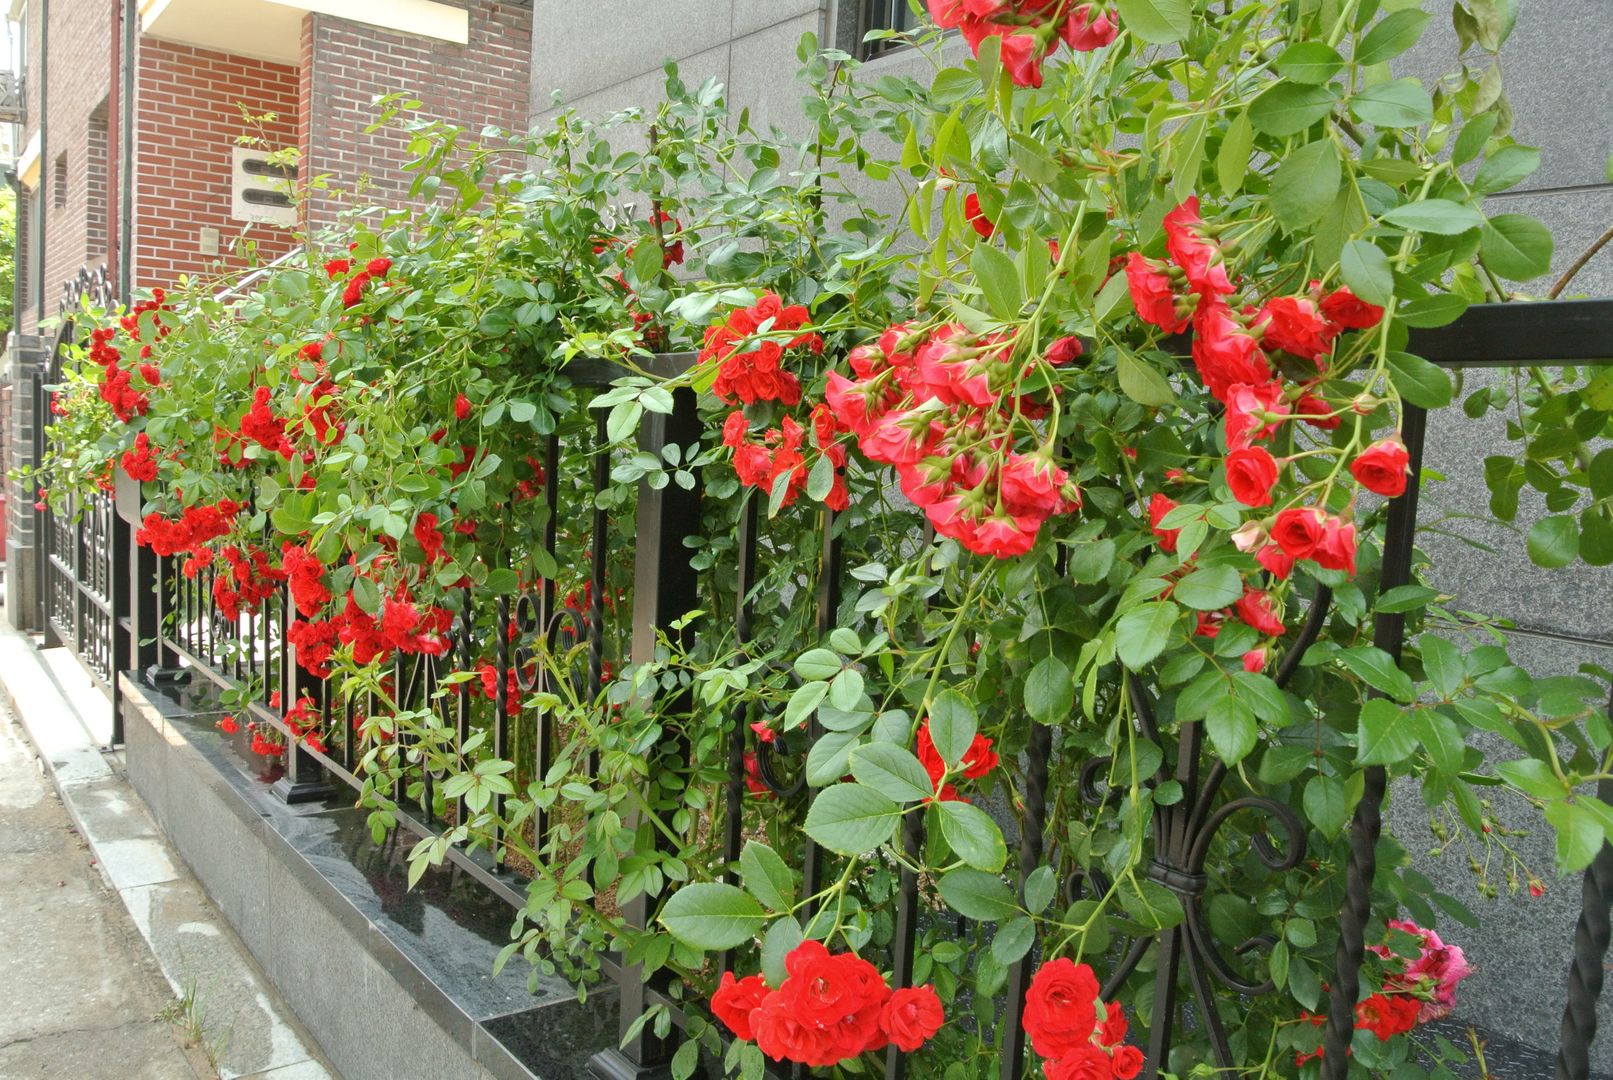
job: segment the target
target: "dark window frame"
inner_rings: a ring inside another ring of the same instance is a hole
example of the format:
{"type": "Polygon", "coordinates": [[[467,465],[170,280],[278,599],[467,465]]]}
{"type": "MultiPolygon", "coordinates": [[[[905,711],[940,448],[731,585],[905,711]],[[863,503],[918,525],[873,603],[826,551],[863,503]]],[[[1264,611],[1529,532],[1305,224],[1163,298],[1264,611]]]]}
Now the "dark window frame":
{"type": "Polygon", "coordinates": [[[918,26],[907,0],[847,0],[856,6],[856,27],[853,48],[847,50],[865,61],[891,54],[907,47],[905,43],[892,39],[864,41],[865,34],[876,29],[916,30],[918,26]]]}

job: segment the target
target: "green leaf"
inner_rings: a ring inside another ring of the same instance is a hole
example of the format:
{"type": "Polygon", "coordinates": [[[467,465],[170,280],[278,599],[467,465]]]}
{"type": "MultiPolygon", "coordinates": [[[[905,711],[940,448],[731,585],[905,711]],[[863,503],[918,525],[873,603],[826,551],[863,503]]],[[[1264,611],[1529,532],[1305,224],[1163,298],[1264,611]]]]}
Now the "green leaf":
{"type": "Polygon", "coordinates": [[[1074,707],[1074,688],[1070,669],[1058,656],[1048,655],[1036,663],[1027,675],[1024,692],[1026,710],[1033,719],[1050,724],[1065,719],[1074,707]]]}
{"type": "Polygon", "coordinates": [[[1353,54],[1354,62],[1363,65],[1383,63],[1407,51],[1418,41],[1429,19],[1426,13],[1413,9],[1408,9],[1392,13],[1379,22],[1360,40],[1353,54]]]}
{"type": "Polygon", "coordinates": [[[1515,281],[1525,281],[1547,274],[1550,269],[1554,243],[1551,233],[1536,218],[1520,214],[1502,214],[1487,220],[1481,231],[1480,251],[1486,265],[1500,276],[1515,281]]]}
{"type": "Polygon", "coordinates": [[[1057,885],[1052,868],[1046,865],[1036,867],[1025,880],[1023,889],[1025,906],[1032,914],[1042,912],[1052,902],[1057,885]]]}
{"type": "Polygon", "coordinates": [[[1319,775],[1312,778],[1306,785],[1302,798],[1302,806],[1309,822],[1330,839],[1339,835],[1347,821],[1349,813],[1348,801],[1343,785],[1331,776],[1319,775]]]}
{"type": "Polygon", "coordinates": [[[1480,153],[1497,127],[1500,117],[1497,112],[1491,111],[1472,118],[1464,125],[1452,151],[1452,164],[1462,165],[1476,158],[1480,153]]]}
{"type": "Polygon", "coordinates": [[[781,984],[787,975],[786,956],[804,941],[804,933],[798,922],[792,917],[785,917],[777,920],[770,926],[764,936],[761,951],[761,965],[763,974],[770,985],[776,986],[781,984]]]}
{"type": "Polygon", "coordinates": [[[1007,858],[1006,846],[999,827],[985,812],[967,802],[957,801],[943,801],[938,806],[942,835],[953,852],[971,867],[991,873],[996,873],[1002,870],[1007,858]]]}
{"type": "Polygon", "coordinates": [[[1239,699],[1228,696],[1211,703],[1206,719],[1206,729],[1216,753],[1227,765],[1232,766],[1243,760],[1254,747],[1258,738],[1258,724],[1250,707],[1239,699]]]}
{"type": "Polygon", "coordinates": [[[833,460],[826,455],[821,455],[814,463],[809,473],[806,488],[809,498],[819,502],[823,501],[832,491],[835,472],[833,460]]]}
{"type": "Polygon", "coordinates": [[[1549,517],[1538,520],[1530,528],[1527,539],[1527,549],[1530,560],[1537,565],[1549,569],[1561,568],[1573,562],[1579,556],[1579,525],[1572,516],[1562,515],[1549,517]]]}
{"type": "Polygon", "coordinates": [[[1417,744],[1415,729],[1404,710],[1393,702],[1383,698],[1372,698],[1365,703],[1360,711],[1356,763],[1364,765],[1392,765],[1404,760],[1415,751],[1417,744]]]}
{"type": "Polygon", "coordinates": [[[708,951],[734,948],[753,939],[765,921],[765,914],[755,899],[737,887],[722,883],[697,883],[683,886],[667,901],[658,918],[674,938],[694,948],[708,951]]]}
{"type": "Polygon", "coordinates": [[[1431,122],[1434,115],[1432,98],[1418,79],[1406,78],[1365,88],[1354,95],[1350,102],[1350,109],[1360,120],[1380,128],[1410,128],[1431,122]]]}
{"type": "Polygon", "coordinates": [[[1020,916],[1009,920],[999,927],[992,941],[992,953],[997,962],[1006,966],[1011,965],[1025,956],[1029,951],[1035,940],[1035,924],[1028,918],[1020,916]]]}
{"type": "Polygon", "coordinates": [[[813,801],[805,822],[805,832],[823,847],[842,855],[860,855],[874,850],[889,840],[901,815],[900,807],[884,794],[860,783],[842,783],[823,789],[813,801]]]}
{"type": "Polygon", "coordinates": [[[1127,397],[1145,406],[1165,406],[1176,402],[1176,396],[1165,377],[1152,366],[1129,351],[1123,349],[1116,352],[1116,366],[1120,387],[1127,397]]]}
{"type": "Polygon", "coordinates": [[[1337,147],[1332,139],[1324,138],[1308,144],[1289,154],[1276,172],[1272,182],[1271,203],[1276,219],[1285,229],[1292,231],[1314,223],[1324,214],[1338,193],[1343,175],[1337,147]]]}
{"type": "Polygon", "coordinates": [[[1522,0],[1466,0],[1466,8],[1473,17],[1478,41],[1483,48],[1492,53],[1498,53],[1515,26],[1522,0]]]}
{"type": "Polygon", "coordinates": [[[1018,317],[1023,300],[1020,290],[1020,279],[1016,266],[1010,257],[987,242],[977,243],[971,258],[971,267],[992,312],[1002,319],[1009,320],[1018,317]]]}
{"type": "Polygon", "coordinates": [[[1297,43],[1286,48],[1276,62],[1276,69],[1281,76],[1295,83],[1310,85],[1321,85],[1326,83],[1342,68],[1344,61],[1336,50],[1324,43],[1315,41],[1297,43]]]}
{"type": "Polygon", "coordinates": [[[1405,302],[1396,313],[1397,320],[1411,327],[1430,328],[1448,325],[1463,314],[1470,305],[1464,297],[1451,293],[1434,293],[1405,302]]]}
{"type": "Polygon", "coordinates": [[[1312,86],[1286,81],[1275,84],[1252,103],[1249,110],[1250,121],[1257,132],[1280,137],[1294,135],[1307,129],[1330,113],[1337,102],[1337,95],[1331,88],[1324,86],[1312,86]]]}
{"type": "Polygon", "coordinates": [[[841,657],[832,651],[824,648],[814,648],[802,654],[796,661],[794,665],[795,672],[804,679],[814,681],[831,679],[842,670],[843,664],[841,657]]]}
{"type": "Polygon", "coordinates": [[[1437,409],[1448,405],[1452,399],[1451,381],[1447,372],[1422,358],[1409,353],[1391,352],[1386,356],[1393,386],[1406,402],[1428,409],[1437,409]]]}
{"type": "Polygon", "coordinates": [[[1484,217],[1474,207],[1443,199],[1428,199],[1399,206],[1382,215],[1383,220],[1406,229],[1437,235],[1456,235],[1484,224],[1484,217]]]}
{"type": "Polygon", "coordinates": [[[1560,799],[1545,806],[1545,817],[1556,831],[1557,844],[1556,848],[1558,871],[1563,874],[1577,872],[1589,865],[1606,842],[1606,833],[1602,820],[1582,805],[1560,799]]]}
{"type": "Polygon", "coordinates": [[[1172,594],[1175,600],[1193,609],[1204,611],[1212,611],[1227,607],[1242,597],[1244,589],[1242,578],[1232,567],[1219,566],[1194,571],[1180,580],[1172,594]]]}
{"type": "Polygon", "coordinates": [[[1186,38],[1192,26],[1192,5],[1190,0],[1117,0],[1120,25],[1141,40],[1153,44],[1169,44],[1186,38]]]}
{"type": "Polygon", "coordinates": [[[1488,156],[1478,170],[1471,186],[1481,194],[1491,194],[1508,190],[1538,170],[1542,161],[1539,149],[1518,145],[1509,145],[1501,148],[1488,156]]]}
{"type": "Polygon", "coordinates": [[[1374,646],[1358,646],[1340,651],[1337,655],[1346,668],[1370,686],[1398,701],[1411,701],[1415,696],[1415,688],[1410,678],[1396,664],[1393,658],[1385,651],[1374,646]]]}
{"type": "Polygon", "coordinates": [[[931,704],[929,711],[930,734],[937,751],[949,767],[956,767],[971,746],[977,731],[978,721],[973,704],[958,691],[947,689],[938,694],[931,704]]]}
{"type": "Polygon", "coordinates": [[[794,902],[794,878],[786,863],[770,846],[756,841],[747,841],[739,861],[741,879],[746,889],[769,910],[783,912],[790,910],[794,902]]]}
{"type": "Polygon", "coordinates": [[[864,682],[862,674],[857,670],[848,668],[840,672],[832,680],[828,697],[831,706],[842,711],[852,711],[857,709],[863,698],[864,682]]]}
{"type": "Polygon", "coordinates": [[[982,921],[1003,921],[1021,913],[1010,888],[995,875],[971,868],[958,868],[942,876],[938,884],[939,892],[950,908],[966,917],[982,921]]]}
{"type": "Polygon", "coordinates": [[[1155,601],[1141,605],[1122,616],[1116,626],[1115,637],[1117,654],[1123,663],[1132,671],[1139,671],[1159,655],[1170,641],[1170,635],[1179,614],[1177,606],[1169,601],[1155,601]]]}
{"type": "Polygon", "coordinates": [[[1455,645],[1435,634],[1425,633],[1419,639],[1419,647],[1424,670],[1429,683],[1441,698],[1451,698],[1461,686],[1465,677],[1465,667],[1463,655],[1455,645]]]}
{"type": "Polygon", "coordinates": [[[1243,111],[1229,124],[1218,152],[1216,164],[1218,182],[1224,194],[1230,198],[1240,191],[1248,174],[1250,158],[1253,146],[1253,130],[1247,111],[1243,111]]]}
{"type": "Polygon", "coordinates": [[[1382,307],[1390,306],[1394,299],[1394,281],[1388,258],[1376,245],[1366,240],[1356,239],[1344,244],[1340,257],[1340,271],[1344,282],[1356,296],[1369,303],[1382,307]]]}
{"type": "Polygon", "coordinates": [[[898,803],[908,803],[926,800],[934,797],[934,786],[920,761],[908,750],[890,743],[872,743],[855,748],[851,756],[851,772],[858,782],[876,790],[898,803]]]}

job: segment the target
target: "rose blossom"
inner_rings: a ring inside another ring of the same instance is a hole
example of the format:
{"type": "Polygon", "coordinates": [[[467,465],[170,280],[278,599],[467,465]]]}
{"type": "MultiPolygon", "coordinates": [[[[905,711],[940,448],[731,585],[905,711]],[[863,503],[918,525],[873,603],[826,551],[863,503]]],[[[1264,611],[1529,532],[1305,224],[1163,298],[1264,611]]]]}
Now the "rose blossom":
{"type": "Polygon", "coordinates": [[[1406,490],[1409,452],[1397,436],[1375,442],[1360,453],[1350,465],[1350,472],[1365,489],[1389,498],[1401,495],[1406,490]]]}
{"type": "Polygon", "coordinates": [[[1275,434],[1280,418],[1289,415],[1289,408],[1285,401],[1280,383],[1272,381],[1256,385],[1238,384],[1229,388],[1224,399],[1227,407],[1224,423],[1227,444],[1229,449],[1235,450],[1275,434]]]}
{"type": "Polygon", "coordinates": [[[1225,467],[1227,484],[1235,499],[1246,506],[1255,507],[1270,505],[1272,501],[1272,490],[1279,476],[1279,465],[1269,452],[1262,447],[1255,446],[1233,450],[1227,457],[1225,467]]]}
{"type": "Polygon", "coordinates": [[[753,1012],[771,992],[762,976],[753,974],[737,981],[732,972],[724,972],[719,987],[711,999],[712,1012],[739,1038],[747,1041],[755,1039],[750,1019],[753,1012]]]}
{"type": "Polygon", "coordinates": [[[1347,287],[1342,286],[1321,300],[1320,312],[1329,322],[1341,329],[1368,329],[1377,325],[1383,317],[1384,309],[1357,298],[1347,287]]]}
{"type": "Polygon", "coordinates": [[[1148,259],[1135,250],[1129,255],[1125,268],[1130,293],[1139,318],[1169,333],[1175,334],[1183,332],[1191,322],[1191,314],[1181,316],[1176,309],[1176,297],[1172,283],[1165,270],[1165,264],[1148,259]]]}
{"type": "Polygon", "coordinates": [[[1227,276],[1220,246],[1204,238],[1198,200],[1195,196],[1189,198],[1165,216],[1163,225],[1166,236],[1166,246],[1172,260],[1185,272],[1190,288],[1202,298],[1230,294],[1234,289],[1227,276]]]}
{"type": "Polygon", "coordinates": [[[1206,387],[1217,400],[1227,401],[1230,388],[1239,384],[1258,385],[1271,379],[1271,370],[1256,341],[1233,316],[1225,305],[1218,303],[1200,307],[1194,317],[1194,338],[1191,351],[1197,369],[1206,387]]]}
{"type": "Polygon", "coordinates": [[[1150,525],[1160,549],[1167,553],[1175,553],[1180,529],[1162,529],[1159,524],[1169,512],[1177,507],[1178,503],[1161,493],[1156,492],[1151,497],[1148,510],[1150,525]]]}
{"type": "Polygon", "coordinates": [[[1295,356],[1318,363],[1331,351],[1328,329],[1313,300],[1296,297],[1277,297],[1267,302],[1257,317],[1257,323],[1264,323],[1262,342],[1264,346],[1278,348],[1295,356]]]}
{"type": "Polygon", "coordinates": [[[1092,969],[1084,963],[1078,965],[1066,957],[1043,963],[1037,970],[1027,992],[1022,1022],[1036,1053],[1046,1058],[1059,1060],[1084,1048],[1091,1048],[1090,1040],[1097,1025],[1096,1004],[1100,988],[1092,969]]]}
{"type": "Polygon", "coordinates": [[[1266,636],[1279,637],[1285,632],[1277,602],[1270,594],[1246,585],[1243,596],[1235,602],[1235,611],[1242,621],[1266,636]]]}
{"type": "Polygon", "coordinates": [[[1114,1074],[1110,1055],[1101,1048],[1089,1044],[1074,1049],[1057,1059],[1048,1063],[1045,1072],[1048,1080],[1111,1080],[1114,1074]]]}
{"type": "Polygon", "coordinates": [[[1315,508],[1301,508],[1295,507],[1286,509],[1278,513],[1271,529],[1272,539],[1285,554],[1295,559],[1310,558],[1324,538],[1327,514],[1315,508]]]}
{"type": "Polygon", "coordinates": [[[942,1005],[932,986],[926,985],[921,987],[896,989],[883,1007],[880,1016],[880,1026],[893,1044],[904,1052],[915,1052],[942,1027],[945,1019],[942,1005]]]}
{"type": "Polygon", "coordinates": [[[1355,559],[1356,552],[1355,525],[1330,516],[1326,521],[1323,536],[1310,557],[1320,566],[1326,569],[1341,570],[1353,576],[1356,570],[1355,559]]]}
{"type": "Polygon", "coordinates": [[[964,203],[964,215],[969,224],[982,239],[989,239],[994,235],[995,225],[983,212],[980,199],[976,193],[969,193],[966,197],[964,203]]]}

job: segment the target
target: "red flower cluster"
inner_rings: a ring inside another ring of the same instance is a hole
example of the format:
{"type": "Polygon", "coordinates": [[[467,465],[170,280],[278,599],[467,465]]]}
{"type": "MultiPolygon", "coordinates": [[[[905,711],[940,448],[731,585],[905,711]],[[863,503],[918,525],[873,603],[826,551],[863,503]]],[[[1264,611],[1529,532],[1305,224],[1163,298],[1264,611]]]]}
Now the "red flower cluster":
{"type": "MultiPolygon", "coordinates": [[[[367,287],[372,279],[384,279],[392,265],[392,259],[384,257],[378,257],[371,260],[347,281],[343,291],[343,303],[345,308],[351,308],[362,301],[367,287]]],[[[348,259],[333,259],[325,263],[325,269],[329,278],[333,280],[348,273],[351,269],[352,261],[348,259]]]]}
{"type": "Polygon", "coordinates": [[[807,940],[791,951],[785,959],[787,976],[777,989],[770,988],[760,974],[737,979],[726,971],[710,1004],[714,1013],[738,1038],[754,1042],[773,1061],[789,1061],[813,1067],[828,1067],[893,1043],[906,1053],[917,1050],[940,1029],[945,1019],[941,1003],[931,986],[891,990],[873,964],[851,953],[831,954],[821,942],[807,940]]]}
{"type": "Polygon", "coordinates": [[[794,333],[807,325],[810,317],[804,305],[784,306],[778,295],[768,291],[752,306],[732,311],[724,323],[708,328],[698,361],[718,363],[718,373],[712,390],[727,403],[777,401],[792,407],[800,402],[801,386],[797,377],[781,367],[786,351],[803,347],[820,354],[824,345],[820,336],[811,332],[794,333]],[[783,341],[774,338],[794,334],[783,341]]]}
{"type": "Polygon", "coordinates": [[[261,609],[263,602],[272,595],[277,584],[285,579],[284,572],[271,566],[266,553],[255,547],[248,547],[245,552],[234,546],[226,546],[218,553],[230,568],[230,573],[216,576],[213,586],[213,598],[221,613],[231,621],[237,620],[242,611],[255,612],[261,609]]]}
{"type": "Polygon", "coordinates": [[[333,597],[324,582],[325,567],[307,547],[287,542],[282,545],[282,569],[286,576],[291,597],[298,611],[305,617],[311,617],[318,613],[333,597]]]}
{"type": "MultiPolygon", "coordinates": [[[[965,801],[952,784],[944,782],[949,770],[933,740],[927,718],[920,726],[916,740],[916,753],[936,791],[936,798],[941,801],[965,801]]],[[[977,734],[968,750],[963,755],[958,768],[965,779],[976,779],[984,776],[999,765],[999,757],[993,749],[993,739],[977,734]]]]}
{"type": "Polygon", "coordinates": [[[119,421],[127,424],[137,415],[143,415],[149,410],[149,399],[145,394],[133,389],[130,372],[120,367],[121,352],[110,344],[117,331],[109,326],[92,331],[89,357],[103,367],[98,386],[99,397],[108,404],[119,421]]]}
{"type": "MultiPolygon", "coordinates": [[[[1025,454],[1013,448],[1014,424],[1046,415],[1047,405],[1013,392],[1019,376],[1010,359],[1014,339],[1002,335],[978,336],[953,323],[925,332],[901,323],[886,330],[876,345],[859,346],[848,356],[856,381],[831,371],[824,396],[836,425],[855,434],[861,451],[871,460],[896,467],[903,494],[924,512],[936,530],[977,553],[1004,558],[1028,552],[1047,518],[1079,509],[1080,492],[1046,447],[1025,454]]],[[[1078,339],[1065,338],[1053,343],[1042,360],[1056,366],[1082,354],[1078,339]]]]}
{"type": "Polygon", "coordinates": [[[157,462],[152,453],[149,437],[145,432],[139,432],[136,437],[134,446],[131,450],[125,451],[121,458],[121,467],[130,478],[141,482],[154,481],[157,477],[157,462]]]}
{"type": "Polygon", "coordinates": [[[1061,958],[1044,963],[1036,972],[1026,995],[1022,1023],[1036,1053],[1048,1060],[1045,1070],[1049,1080],[1131,1080],[1140,1073],[1144,1058],[1136,1047],[1123,1043],[1129,1026],[1120,1007],[1100,1001],[1100,985],[1090,966],[1061,958]]]}
{"type": "Polygon", "coordinates": [[[1077,0],[927,0],[930,16],[941,29],[959,29],[977,57],[985,38],[995,36],[1001,39],[1001,61],[1017,85],[1038,87],[1042,85],[1041,63],[1064,42],[1074,51],[1091,51],[1112,43],[1118,31],[1116,20],[1106,3],[1090,3],[1077,0]]]}
{"type": "Polygon", "coordinates": [[[226,499],[210,505],[206,504],[185,508],[178,519],[168,519],[157,513],[148,514],[135,537],[137,543],[151,548],[155,554],[166,557],[200,548],[228,532],[233,519],[243,507],[230,500],[226,499]]]}

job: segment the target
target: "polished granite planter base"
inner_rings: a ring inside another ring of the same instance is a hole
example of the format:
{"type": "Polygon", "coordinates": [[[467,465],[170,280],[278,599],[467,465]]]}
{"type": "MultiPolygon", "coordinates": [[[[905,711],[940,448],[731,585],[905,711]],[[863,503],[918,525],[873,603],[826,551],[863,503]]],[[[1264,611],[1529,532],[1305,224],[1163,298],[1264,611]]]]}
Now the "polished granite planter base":
{"type": "Polygon", "coordinates": [[[532,993],[519,959],[495,979],[491,970],[512,922],[509,906],[468,875],[450,866],[430,870],[413,889],[408,889],[406,855],[414,838],[397,833],[374,845],[362,811],[351,807],[345,790],[330,802],[286,806],[270,790],[278,775],[240,739],[216,731],[217,707],[203,688],[150,687],[130,673],[124,675],[128,775],[159,825],[344,1080],[569,1080],[586,1075],[587,1058],[614,1043],[617,1007],[609,992],[592,993],[583,1005],[564,982],[545,978],[532,993]]]}

